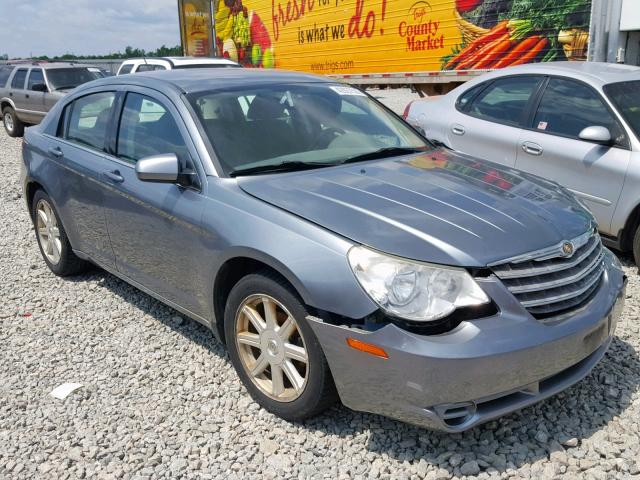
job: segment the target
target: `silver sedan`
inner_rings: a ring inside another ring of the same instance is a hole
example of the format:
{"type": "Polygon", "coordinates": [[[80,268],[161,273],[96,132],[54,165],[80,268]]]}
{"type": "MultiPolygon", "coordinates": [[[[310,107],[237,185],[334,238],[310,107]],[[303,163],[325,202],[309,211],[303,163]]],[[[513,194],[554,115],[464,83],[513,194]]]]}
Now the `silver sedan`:
{"type": "MultiPolygon", "coordinates": [[[[636,261],[640,264],[640,96],[640,67],[586,62],[556,62],[506,68],[480,77],[466,83],[441,98],[415,101],[406,108],[405,117],[411,124],[424,131],[427,137],[450,148],[556,181],[571,190],[595,216],[603,239],[609,246],[624,251],[633,251],[636,261]]],[[[498,184],[501,180],[497,171],[492,180],[498,184]]]]}

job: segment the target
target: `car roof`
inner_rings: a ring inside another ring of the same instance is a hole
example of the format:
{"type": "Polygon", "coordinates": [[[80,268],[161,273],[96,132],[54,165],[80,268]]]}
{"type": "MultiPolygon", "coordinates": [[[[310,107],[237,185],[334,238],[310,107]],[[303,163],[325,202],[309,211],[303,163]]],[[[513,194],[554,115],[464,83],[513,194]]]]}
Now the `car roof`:
{"type": "Polygon", "coordinates": [[[178,67],[186,65],[199,65],[222,64],[230,64],[237,65],[237,63],[231,60],[225,58],[211,57],[186,57],[171,56],[167,57],[147,57],[131,58],[124,61],[123,64],[150,61],[165,61],[171,64],[175,67],[178,67]]]}
{"type": "MultiPolygon", "coordinates": [[[[640,67],[618,64],[599,62],[569,62],[555,62],[535,63],[512,67],[508,67],[488,74],[489,76],[496,77],[514,74],[531,74],[560,75],[574,78],[588,83],[602,86],[611,83],[632,80],[640,80],[640,67]]],[[[487,78],[487,76],[483,76],[479,78],[487,78]]]]}
{"type": "Polygon", "coordinates": [[[43,68],[49,70],[49,69],[72,68],[85,68],[92,65],[83,64],[68,62],[26,62],[22,63],[23,62],[7,65],[7,66],[26,69],[31,68],[43,68]]]}
{"type": "Polygon", "coordinates": [[[104,85],[125,85],[146,86],[160,90],[170,88],[185,93],[189,93],[219,89],[231,86],[236,87],[243,84],[252,86],[264,84],[283,83],[337,83],[334,80],[319,76],[282,70],[248,69],[240,68],[201,69],[183,69],[137,73],[133,75],[121,75],[97,80],[85,85],[92,87],[104,85]]]}

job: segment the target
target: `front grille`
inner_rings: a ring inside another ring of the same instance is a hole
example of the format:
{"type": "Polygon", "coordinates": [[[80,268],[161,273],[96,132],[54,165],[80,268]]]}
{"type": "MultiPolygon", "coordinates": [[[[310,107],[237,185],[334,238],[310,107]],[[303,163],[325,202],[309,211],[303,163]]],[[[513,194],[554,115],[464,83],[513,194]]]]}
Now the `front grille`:
{"type": "Polygon", "coordinates": [[[490,267],[499,279],[501,279],[508,289],[533,316],[540,319],[546,319],[581,307],[589,301],[598,287],[604,270],[603,249],[598,232],[590,231],[570,241],[574,248],[573,255],[567,256],[563,255],[562,244],[505,261],[490,267]]]}

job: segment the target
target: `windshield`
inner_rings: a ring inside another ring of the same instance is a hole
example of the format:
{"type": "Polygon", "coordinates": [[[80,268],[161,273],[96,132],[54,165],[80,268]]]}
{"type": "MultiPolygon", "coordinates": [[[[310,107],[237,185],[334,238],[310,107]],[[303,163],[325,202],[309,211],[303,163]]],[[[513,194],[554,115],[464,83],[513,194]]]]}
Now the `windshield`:
{"type": "Polygon", "coordinates": [[[608,84],[604,86],[604,90],[607,95],[620,113],[633,130],[636,136],[640,138],[640,80],[608,84]]]}
{"type": "Polygon", "coordinates": [[[272,167],[286,165],[291,170],[342,163],[349,160],[366,160],[401,154],[403,150],[428,149],[432,146],[411,128],[361,91],[350,86],[321,83],[263,85],[234,90],[214,91],[192,94],[188,97],[227,175],[254,173],[261,170],[267,171],[272,167]]]}
{"type": "Polygon", "coordinates": [[[49,84],[52,90],[61,90],[72,89],[87,82],[94,80],[97,77],[86,68],[53,68],[46,71],[49,84]]]}

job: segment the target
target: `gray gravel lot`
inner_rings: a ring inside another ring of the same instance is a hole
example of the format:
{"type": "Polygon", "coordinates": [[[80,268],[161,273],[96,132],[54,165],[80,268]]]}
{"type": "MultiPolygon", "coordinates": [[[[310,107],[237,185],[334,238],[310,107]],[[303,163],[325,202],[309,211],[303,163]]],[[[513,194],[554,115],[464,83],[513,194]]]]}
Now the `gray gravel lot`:
{"type": "Polygon", "coordinates": [[[19,188],[20,140],[9,139],[2,130],[0,137],[0,169],[4,175],[0,195],[0,479],[58,478],[336,478],[443,479],[468,476],[475,478],[640,478],[640,330],[638,321],[640,282],[629,258],[623,258],[630,281],[624,313],[614,343],[605,358],[583,382],[545,402],[463,434],[450,435],[431,432],[374,415],[357,413],[337,406],[315,420],[291,425],[260,409],[242,388],[222,347],[206,329],[98,268],[78,278],[62,279],[53,276],[42,262],[19,188]],[[85,385],[62,402],[47,394],[62,382],[78,382],[85,385]]]}

